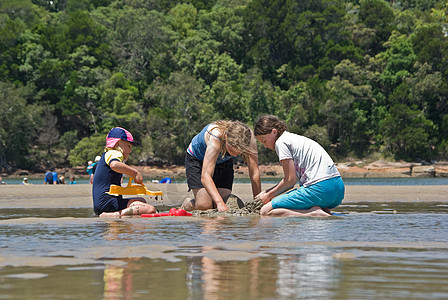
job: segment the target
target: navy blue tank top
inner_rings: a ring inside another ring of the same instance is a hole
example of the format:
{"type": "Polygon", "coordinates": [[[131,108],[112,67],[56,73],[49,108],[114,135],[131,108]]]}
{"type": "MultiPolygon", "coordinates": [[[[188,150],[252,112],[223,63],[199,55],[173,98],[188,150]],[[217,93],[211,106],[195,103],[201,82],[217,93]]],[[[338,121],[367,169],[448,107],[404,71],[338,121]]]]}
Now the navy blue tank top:
{"type": "MultiPolygon", "coordinates": [[[[208,132],[208,127],[212,124],[209,124],[203,128],[201,132],[196,135],[192,140],[187,150],[188,153],[201,161],[203,161],[205,154],[207,146],[206,142],[205,141],[205,133],[207,132],[219,140],[219,138],[214,135],[209,131],[208,132]]],[[[220,154],[218,157],[216,164],[221,164],[227,161],[232,158],[231,156],[226,153],[226,154],[223,158],[220,154]]]]}

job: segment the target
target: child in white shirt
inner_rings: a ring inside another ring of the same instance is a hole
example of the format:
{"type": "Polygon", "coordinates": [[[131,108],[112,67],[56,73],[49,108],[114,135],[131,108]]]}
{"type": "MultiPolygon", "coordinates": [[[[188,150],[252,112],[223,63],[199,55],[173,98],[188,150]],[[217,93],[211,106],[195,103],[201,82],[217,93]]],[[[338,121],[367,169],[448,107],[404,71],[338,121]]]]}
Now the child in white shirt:
{"type": "Polygon", "coordinates": [[[274,116],[264,116],[257,121],[254,130],[256,139],[267,148],[276,152],[283,167],[284,177],[278,184],[268,190],[261,192],[258,196],[264,204],[261,210],[261,215],[280,216],[331,216],[331,209],[336,207],[343,201],[345,189],[340,173],[328,153],[316,142],[303,136],[288,132],[286,124],[274,116]],[[300,187],[284,193],[294,187],[298,179],[300,187]]]}

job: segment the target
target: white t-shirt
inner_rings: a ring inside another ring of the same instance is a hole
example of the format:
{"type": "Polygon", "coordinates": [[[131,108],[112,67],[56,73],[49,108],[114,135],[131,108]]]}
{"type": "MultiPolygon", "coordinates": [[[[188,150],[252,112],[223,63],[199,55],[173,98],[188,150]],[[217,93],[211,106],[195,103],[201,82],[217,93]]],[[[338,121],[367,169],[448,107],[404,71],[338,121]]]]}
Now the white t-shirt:
{"type": "Polygon", "coordinates": [[[331,158],[324,148],[316,142],[306,137],[285,131],[277,140],[275,144],[275,149],[280,161],[287,159],[293,159],[296,173],[300,185],[305,187],[330,178],[340,176],[340,174],[336,166],[331,158]]]}

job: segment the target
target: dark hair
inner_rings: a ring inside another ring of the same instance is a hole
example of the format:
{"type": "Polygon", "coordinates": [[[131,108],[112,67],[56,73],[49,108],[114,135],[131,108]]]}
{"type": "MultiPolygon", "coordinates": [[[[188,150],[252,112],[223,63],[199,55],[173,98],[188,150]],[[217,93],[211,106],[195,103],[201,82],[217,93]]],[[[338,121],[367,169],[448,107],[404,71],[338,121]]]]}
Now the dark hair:
{"type": "Polygon", "coordinates": [[[254,127],[254,132],[255,136],[263,135],[268,134],[272,132],[272,129],[276,129],[278,133],[278,137],[282,135],[284,131],[288,130],[287,129],[287,126],[285,122],[272,115],[267,115],[259,118],[254,127]]]}

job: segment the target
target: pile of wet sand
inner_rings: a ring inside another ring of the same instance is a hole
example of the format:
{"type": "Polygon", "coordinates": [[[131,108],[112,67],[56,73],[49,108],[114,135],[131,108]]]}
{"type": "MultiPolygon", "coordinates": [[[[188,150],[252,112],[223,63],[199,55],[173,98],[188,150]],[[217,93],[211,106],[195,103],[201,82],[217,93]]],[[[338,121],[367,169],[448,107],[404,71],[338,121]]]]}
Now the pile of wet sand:
{"type": "Polygon", "coordinates": [[[260,209],[262,205],[261,200],[255,198],[244,203],[238,196],[231,194],[228,198],[224,200],[229,209],[224,212],[220,212],[216,209],[211,209],[204,211],[195,210],[191,212],[194,216],[205,216],[209,217],[216,216],[241,216],[260,215],[260,209]]]}

